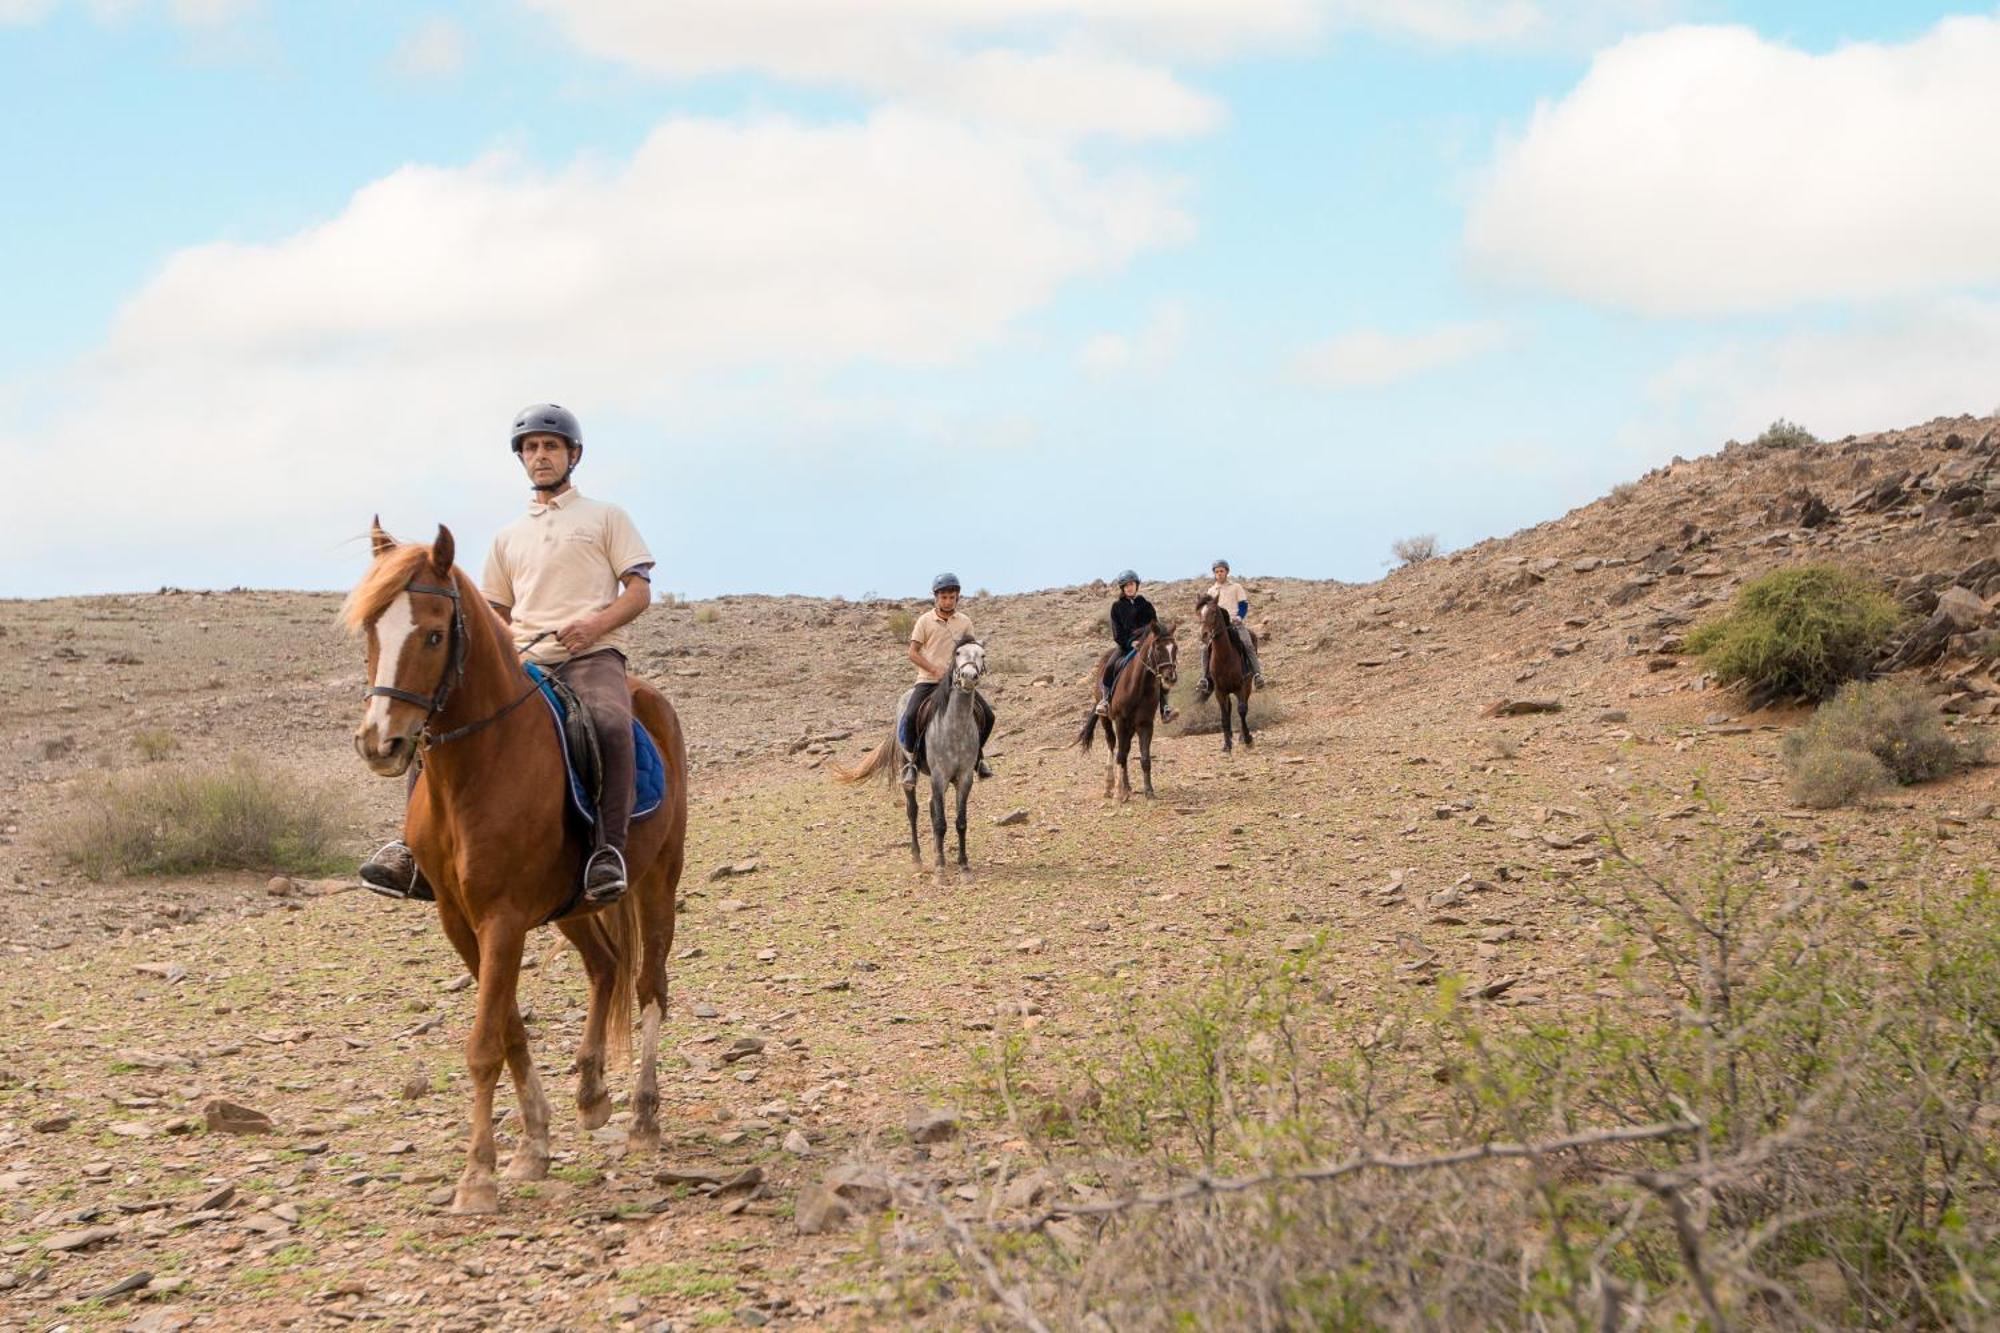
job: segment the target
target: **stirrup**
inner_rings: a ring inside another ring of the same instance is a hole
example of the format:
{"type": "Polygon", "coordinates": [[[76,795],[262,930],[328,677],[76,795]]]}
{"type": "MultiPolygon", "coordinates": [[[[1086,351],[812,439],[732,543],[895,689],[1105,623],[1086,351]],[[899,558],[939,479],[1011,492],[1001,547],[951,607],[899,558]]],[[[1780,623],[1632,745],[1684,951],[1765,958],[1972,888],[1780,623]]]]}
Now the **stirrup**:
{"type": "Polygon", "coordinates": [[[628,889],[627,869],[621,852],[615,847],[606,846],[593,853],[584,869],[584,899],[589,905],[600,906],[616,903],[628,889]],[[615,878],[605,877],[592,881],[599,867],[607,864],[615,867],[615,878]]]}

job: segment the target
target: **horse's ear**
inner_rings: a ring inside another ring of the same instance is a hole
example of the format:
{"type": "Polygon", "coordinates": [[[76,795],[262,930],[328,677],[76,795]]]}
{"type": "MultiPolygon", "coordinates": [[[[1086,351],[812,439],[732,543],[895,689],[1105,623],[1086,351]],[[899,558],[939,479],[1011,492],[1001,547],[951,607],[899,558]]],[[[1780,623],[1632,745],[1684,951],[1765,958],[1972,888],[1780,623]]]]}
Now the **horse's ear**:
{"type": "Polygon", "coordinates": [[[455,544],[454,539],[448,528],[441,524],[431,550],[432,563],[441,574],[448,574],[452,567],[455,554],[455,544]]]}
{"type": "Polygon", "coordinates": [[[396,545],[395,540],[381,527],[378,514],[371,519],[371,542],[372,554],[378,558],[396,545]]]}

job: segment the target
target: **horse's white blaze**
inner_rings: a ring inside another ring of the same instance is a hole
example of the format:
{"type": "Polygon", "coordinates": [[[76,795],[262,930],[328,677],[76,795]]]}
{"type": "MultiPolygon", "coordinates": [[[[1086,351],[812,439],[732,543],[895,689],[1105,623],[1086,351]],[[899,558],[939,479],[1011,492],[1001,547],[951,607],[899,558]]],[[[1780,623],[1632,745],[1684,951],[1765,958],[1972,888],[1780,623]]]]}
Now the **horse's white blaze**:
{"type": "MultiPolygon", "coordinates": [[[[374,628],[378,649],[376,674],[372,685],[395,687],[403,648],[416,627],[409,594],[403,592],[394,599],[376,620],[374,628]]],[[[364,724],[373,727],[378,748],[385,749],[393,738],[389,730],[392,699],[375,694],[369,698],[364,724]]]]}

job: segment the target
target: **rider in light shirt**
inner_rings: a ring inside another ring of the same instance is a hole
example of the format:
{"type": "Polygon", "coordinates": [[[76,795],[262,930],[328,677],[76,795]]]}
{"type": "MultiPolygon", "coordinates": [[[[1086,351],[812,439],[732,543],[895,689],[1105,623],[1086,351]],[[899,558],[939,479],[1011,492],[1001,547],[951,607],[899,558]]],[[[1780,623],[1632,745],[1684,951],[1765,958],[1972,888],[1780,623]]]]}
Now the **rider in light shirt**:
{"type": "MultiPolygon", "coordinates": [[[[1239,650],[1243,653],[1256,687],[1265,688],[1265,682],[1257,652],[1254,636],[1245,623],[1249,609],[1248,593],[1244,585],[1234,580],[1227,560],[1218,559],[1212,567],[1213,582],[1206,595],[1214,599],[1228,613],[1239,650]]],[[[1208,647],[1204,644],[1203,675],[1197,687],[1197,696],[1205,699],[1212,690],[1208,662],[1208,647]]]]}

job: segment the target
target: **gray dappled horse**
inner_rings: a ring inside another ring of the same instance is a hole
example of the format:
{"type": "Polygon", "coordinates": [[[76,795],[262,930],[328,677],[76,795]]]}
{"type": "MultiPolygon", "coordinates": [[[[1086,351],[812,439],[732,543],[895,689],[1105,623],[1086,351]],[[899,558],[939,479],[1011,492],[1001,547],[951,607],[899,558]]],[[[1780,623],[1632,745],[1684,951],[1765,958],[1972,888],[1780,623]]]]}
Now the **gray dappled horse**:
{"type": "MultiPolygon", "coordinates": [[[[951,670],[933,695],[923,732],[924,768],[931,782],[930,813],[935,846],[937,883],[947,884],[945,852],[946,813],[945,792],[948,785],[956,788],[957,863],[961,876],[969,873],[966,848],[967,805],[982,742],[976,706],[978,684],[984,670],[984,647],[969,635],[956,644],[951,670]]],[[[836,777],[853,785],[876,775],[892,778],[910,758],[893,724],[891,734],[854,770],[836,767],[836,777]]],[[[913,860],[921,868],[915,790],[905,792],[913,860]]],[[[908,707],[911,691],[906,691],[897,704],[896,717],[900,719],[908,707]]]]}

